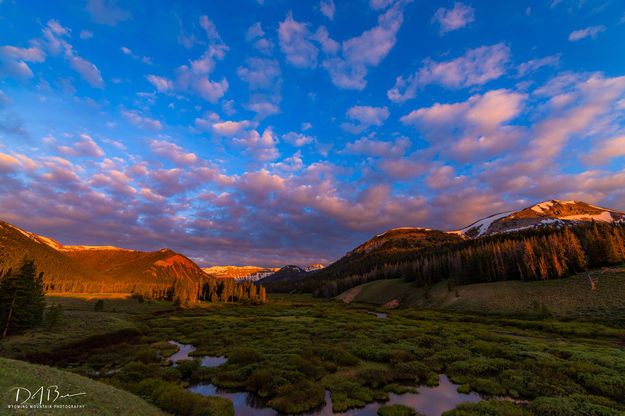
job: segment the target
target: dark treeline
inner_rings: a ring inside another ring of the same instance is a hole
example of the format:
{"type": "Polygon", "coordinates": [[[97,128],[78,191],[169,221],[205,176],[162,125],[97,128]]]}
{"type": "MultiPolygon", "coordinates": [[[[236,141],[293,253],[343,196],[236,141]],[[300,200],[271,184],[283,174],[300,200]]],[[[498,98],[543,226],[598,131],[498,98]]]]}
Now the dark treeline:
{"type": "Polygon", "coordinates": [[[187,278],[175,279],[173,283],[165,282],[159,283],[107,282],[68,280],[53,281],[44,279],[44,287],[47,293],[126,293],[138,295],[145,299],[158,300],[169,300],[181,304],[186,304],[199,301],[214,302],[229,302],[262,303],[266,302],[266,291],[264,287],[255,285],[251,282],[236,282],[230,279],[217,279],[204,277],[195,279],[187,278]]]}
{"type": "MultiPolygon", "coordinates": [[[[182,304],[187,304],[200,301],[213,302],[227,302],[262,303],[266,302],[266,291],[263,286],[255,285],[251,282],[238,282],[228,279],[217,279],[206,276],[198,275],[179,278],[156,278],[151,283],[144,280],[138,281],[127,278],[116,281],[112,279],[95,278],[91,280],[81,280],[61,275],[55,278],[45,274],[40,279],[43,291],[50,294],[75,293],[126,293],[150,300],[167,300],[182,304]]],[[[0,283],[13,279],[15,272],[0,273],[0,283]]],[[[29,262],[35,265],[38,269],[38,262],[29,262]]]]}
{"type": "Polygon", "coordinates": [[[508,280],[521,280],[525,281],[563,278],[587,269],[625,262],[625,224],[593,223],[573,226],[554,226],[502,234],[422,249],[411,252],[393,252],[367,259],[366,264],[360,264],[354,272],[327,276],[320,280],[309,279],[294,286],[270,287],[271,291],[298,290],[312,292],[318,296],[331,297],[360,284],[375,280],[399,278],[414,282],[419,287],[430,286],[437,282],[448,279],[449,286],[508,280]]]}
{"type": "Polygon", "coordinates": [[[37,273],[35,266],[33,261],[25,260],[20,267],[14,270],[10,269],[5,273],[0,273],[0,335],[3,337],[20,332],[26,329],[39,325],[42,321],[45,307],[44,294],[44,290],[42,280],[42,273],[37,273]]]}

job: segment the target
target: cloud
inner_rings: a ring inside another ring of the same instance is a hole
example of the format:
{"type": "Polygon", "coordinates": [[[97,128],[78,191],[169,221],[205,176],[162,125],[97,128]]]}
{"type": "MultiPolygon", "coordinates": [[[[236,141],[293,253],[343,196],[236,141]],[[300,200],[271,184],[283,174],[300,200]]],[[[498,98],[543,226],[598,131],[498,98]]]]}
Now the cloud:
{"type": "Polygon", "coordinates": [[[104,86],[104,82],[100,72],[98,68],[92,63],[81,57],[76,55],[73,55],[68,58],[71,67],[83,77],[92,87],[101,88],[104,86]]]}
{"type": "Polygon", "coordinates": [[[411,143],[409,139],[405,137],[401,137],[393,141],[389,141],[375,140],[367,138],[362,138],[350,143],[345,146],[345,152],[353,154],[358,154],[377,157],[390,158],[401,156],[411,147],[411,143]]]}
{"type": "Polygon", "coordinates": [[[282,139],[288,143],[289,143],[296,147],[302,147],[315,141],[314,137],[295,132],[290,132],[282,135],[282,139]]]}
{"type": "Polygon", "coordinates": [[[367,129],[372,126],[382,126],[390,114],[387,107],[357,106],[352,106],[346,113],[347,118],[353,122],[341,123],[341,128],[352,133],[357,134],[367,129]]]}
{"type": "Polygon", "coordinates": [[[281,51],[286,55],[287,62],[296,67],[303,68],[313,68],[317,65],[318,49],[309,39],[311,35],[307,24],[294,20],[292,12],[289,12],[284,21],[280,22],[278,32],[281,51]]]}
{"type": "Polygon", "coordinates": [[[245,63],[245,66],[238,67],[237,72],[238,76],[253,89],[260,89],[273,90],[281,81],[281,71],[278,61],[273,59],[259,58],[248,58],[245,63]]]}
{"type": "Polygon", "coordinates": [[[588,37],[595,39],[598,35],[606,30],[606,27],[602,25],[598,25],[596,26],[592,26],[582,29],[576,30],[570,33],[568,37],[568,40],[573,42],[581,40],[588,37]]]}
{"type": "Polygon", "coordinates": [[[329,73],[333,84],[342,89],[363,90],[366,85],[366,77],[370,68],[378,66],[396,44],[397,34],[403,22],[403,7],[408,2],[398,1],[389,9],[378,17],[376,26],[356,37],[344,41],[341,46],[341,55],[323,60],[323,66],[329,73]]]}
{"type": "Polygon", "coordinates": [[[520,77],[522,77],[528,74],[536,71],[541,68],[546,67],[555,67],[559,66],[561,54],[557,54],[531,60],[518,65],[517,70],[520,77]]]}
{"type": "Polygon", "coordinates": [[[250,98],[246,106],[249,110],[257,113],[257,118],[261,119],[277,113],[280,111],[279,105],[282,98],[281,94],[282,76],[281,70],[278,61],[274,59],[264,58],[248,58],[245,62],[245,66],[241,66],[237,69],[237,73],[242,80],[247,83],[250,91],[250,98]]]}
{"type": "Polygon", "coordinates": [[[320,4],[319,5],[320,10],[323,15],[330,20],[334,20],[335,10],[335,5],[333,0],[321,0],[320,4]]]}
{"type": "Polygon", "coordinates": [[[441,34],[461,29],[475,20],[473,8],[461,2],[455,2],[452,9],[439,8],[435,13],[432,19],[432,23],[438,23],[440,26],[440,30],[441,34]]]}
{"type": "Polygon", "coordinates": [[[174,86],[173,82],[169,79],[164,77],[151,74],[146,76],[146,79],[156,88],[158,92],[164,93],[168,93],[174,90],[174,86]]]}
{"type": "Polygon", "coordinates": [[[254,48],[260,52],[266,55],[271,55],[273,51],[274,46],[272,41],[267,38],[260,22],[256,22],[256,23],[249,27],[246,33],[246,40],[248,43],[252,43],[254,48]]]}
{"type": "Polygon", "coordinates": [[[66,39],[71,33],[70,29],[63,26],[56,20],[49,20],[46,25],[42,30],[46,45],[50,53],[54,55],[62,55],[67,61],[72,69],[76,72],[94,88],[104,88],[104,81],[100,72],[96,65],[81,56],[75,51],[73,47],[66,39]]]}
{"type": "Polygon", "coordinates": [[[39,63],[44,62],[46,57],[44,52],[38,46],[32,46],[27,48],[23,48],[8,45],[0,47],[0,74],[5,74],[12,77],[20,79],[27,79],[32,77],[33,73],[27,63],[28,62],[39,63]]]}
{"type": "Polygon", "coordinates": [[[79,35],[80,38],[84,40],[87,40],[92,38],[93,37],[93,33],[91,31],[83,30],[82,30],[79,35]]]}
{"type": "Polygon", "coordinates": [[[394,87],[387,92],[387,96],[391,101],[401,103],[415,97],[418,89],[430,84],[440,84],[448,88],[457,88],[483,85],[490,81],[498,78],[505,74],[510,57],[510,50],[505,44],[501,43],[490,46],[484,46],[469,50],[463,56],[448,61],[438,62],[428,58],[424,61],[423,65],[418,71],[411,75],[407,79],[401,76],[397,78],[394,87]]]}
{"type": "Polygon", "coordinates": [[[244,152],[255,159],[263,162],[277,159],[279,157],[279,153],[276,147],[278,141],[271,129],[265,129],[261,136],[257,130],[252,130],[242,135],[236,137],[232,139],[232,143],[236,146],[244,148],[244,152]]]}
{"type": "Polygon", "coordinates": [[[162,140],[163,141],[155,140],[150,141],[150,148],[154,154],[161,156],[177,165],[184,166],[192,165],[198,162],[198,157],[194,153],[186,152],[179,146],[173,143],[162,140]]]}
{"type": "Polygon", "coordinates": [[[618,136],[600,142],[593,148],[589,154],[583,157],[583,160],[588,163],[597,165],[601,165],[615,158],[625,156],[625,136],[618,136]]]}
{"type": "Polygon", "coordinates": [[[520,114],[527,95],[503,89],[490,91],[482,95],[478,94],[471,96],[467,101],[449,104],[441,104],[437,103],[432,106],[415,110],[400,118],[401,123],[413,126],[420,130],[426,140],[440,147],[440,151],[462,161],[472,160],[479,155],[491,156],[514,147],[519,141],[524,133],[522,128],[507,124],[520,114]]]}
{"type": "Polygon", "coordinates": [[[17,171],[21,166],[19,160],[12,156],[4,153],[0,152],[0,173],[12,173],[17,171]]]}
{"type": "Polygon", "coordinates": [[[120,48],[120,49],[123,54],[129,56],[134,59],[143,62],[143,63],[148,65],[152,65],[152,60],[150,57],[146,56],[142,56],[135,54],[132,50],[127,47],[124,46],[120,48]]]}
{"type": "Polygon", "coordinates": [[[225,94],[229,87],[229,83],[225,77],[218,81],[211,80],[209,77],[215,69],[216,62],[223,59],[229,48],[221,39],[213,22],[206,16],[202,15],[199,19],[199,24],[204,30],[209,41],[209,43],[204,53],[198,58],[194,60],[190,60],[188,64],[179,66],[176,70],[175,80],[173,81],[166,77],[154,74],[148,75],[148,81],[154,85],[159,92],[167,93],[174,89],[179,92],[191,94],[203,99],[211,103],[219,101],[225,94]]]}
{"type": "Polygon", "coordinates": [[[117,2],[114,0],[87,0],[86,10],[94,22],[107,25],[114,26],[121,22],[128,20],[132,17],[130,12],[117,6],[117,2]]]}
{"type": "Polygon", "coordinates": [[[68,156],[81,157],[92,157],[99,158],[104,156],[104,152],[96,143],[90,135],[84,133],[80,134],[78,139],[69,146],[56,146],[57,150],[61,153],[68,156]]]}
{"type": "Polygon", "coordinates": [[[203,118],[198,118],[195,120],[195,124],[198,128],[211,131],[220,136],[231,137],[238,135],[242,132],[255,127],[256,124],[248,120],[234,121],[229,120],[223,121],[211,115],[211,116],[203,118]]]}
{"type": "Polygon", "coordinates": [[[161,121],[144,116],[139,112],[135,110],[128,110],[120,112],[128,121],[137,126],[151,130],[156,131],[161,130],[162,126],[161,121]]]}

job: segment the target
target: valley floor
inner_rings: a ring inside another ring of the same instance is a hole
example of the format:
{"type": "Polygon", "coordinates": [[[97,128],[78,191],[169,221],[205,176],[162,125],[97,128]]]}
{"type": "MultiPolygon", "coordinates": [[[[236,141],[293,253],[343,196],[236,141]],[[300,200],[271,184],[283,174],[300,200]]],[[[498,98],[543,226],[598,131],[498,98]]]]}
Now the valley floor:
{"type": "MultiPolygon", "coordinates": [[[[287,414],[318,410],[330,393],[334,413],[360,407],[377,400],[385,400],[395,393],[402,393],[423,384],[436,385],[443,373],[463,391],[481,393],[482,402],[460,405],[447,415],[616,415],[625,413],[625,332],[623,320],[606,318],[606,309],[589,307],[581,317],[564,319],[542,316],[512,316],[513,307],[507,316],[452,310],[432,310],[409,308],[386,310],[387,316],[371,314],[377,307],[294,295],[272,296],[270,303],[260,306],[228,304],[209,305],[179,311],[166,302],[140,302],[135,299],[104,299],[104,311],[94,312],[95,298],[48,297],[48,302],[64,304],[66,318],[61,326],[50,330],[38,329],[0,342],[0,356],[45,363],[61,368],[68,377],[78,373],[98,381],[97,386],[121,388],[170,413],[184,415],[233,415],[233,406],[229,400],[190,393],[186,388],[200,384],[252,392],[267,406],[287,414]],[[201,367],[199,359],[180,362],[175,368],[165,359],[178,349],[169,340],[196,346],[191,356],[226,356],[228,362],[217,367],[201,367]]],[[[0,375],[14,371],[15,361],[0,359],[0,375]]],[[[624,291],[611,307],[622,312],[624,291]]],[[[399,281],[373,282],[393,286],[401,296],[399,281]]],[[[559,289],[554,295],[557,303],[568,296],[559,289]]],[[[110,408],[96,414],[129,414],[110,408]]],[[[459,299],[473,293],[462,287],[459,299]]],[[[608,285],[599,279],[598,290],[608,285]]],[[[361,297],[372,287],[361,289],[361,297]]],[[[553,303],[545,306],[554,311],[553,303]]]]}

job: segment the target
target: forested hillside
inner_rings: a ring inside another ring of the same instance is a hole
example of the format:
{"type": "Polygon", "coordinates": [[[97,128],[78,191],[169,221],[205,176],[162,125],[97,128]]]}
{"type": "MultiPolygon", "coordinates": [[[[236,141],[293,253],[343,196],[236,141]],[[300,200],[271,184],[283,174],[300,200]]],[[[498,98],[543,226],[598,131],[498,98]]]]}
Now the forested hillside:
{"type": "Polygon", "coordinates": [[[562,278],[586,269],[622,263],[625,259],[625,223],[596,223],[580,224],[573,226],[556,226],[495,235],[478,239],[427,247],[413,253],[405,253],[401,259],[393,255],[379,258],[377,264],[365,272],[357,271],[343,277],[315,282],[314,293],[323,296],[334,296],[356,285],[375,280],[389,278],[403,278],[425,287],[442,280],[448,280],[451,286],[468,284],[509,280],[531,281],[562,278]]]}
{"type": "Polygon", "coordinates": [[[238,283],[218,280],[204,272],[193,261],[181,254],[168,249],[149,252],[108,247],[64,246],[57,241],[28,232],[4,222],[0,222],[0,277],[6,271],[20,267],[25,259],[33,260],[38,271],[43,273],[43,283],[46,293],[132,293],[148,299],[168,299],[183,303],[201,300],[230,302],[237,301],[263,302],[265,298],[264,288],[248,283],[238,283]]]}

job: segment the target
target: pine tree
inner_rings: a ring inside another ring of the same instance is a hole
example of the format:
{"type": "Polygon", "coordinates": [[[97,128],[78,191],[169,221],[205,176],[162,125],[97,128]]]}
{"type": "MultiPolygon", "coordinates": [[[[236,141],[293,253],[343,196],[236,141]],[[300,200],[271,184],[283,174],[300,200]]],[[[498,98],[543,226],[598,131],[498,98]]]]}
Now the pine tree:
{"type": "Polygon", "coordinates": [[[43,282],[43,273],[37,275],[35,266],[33,261],[29,260],[25,260],[18,271],[14,271],[10,270],[1,280],[0,285],[0,326],[3,337],[38,325],[42,322],[45,306],[43,282]]]}

